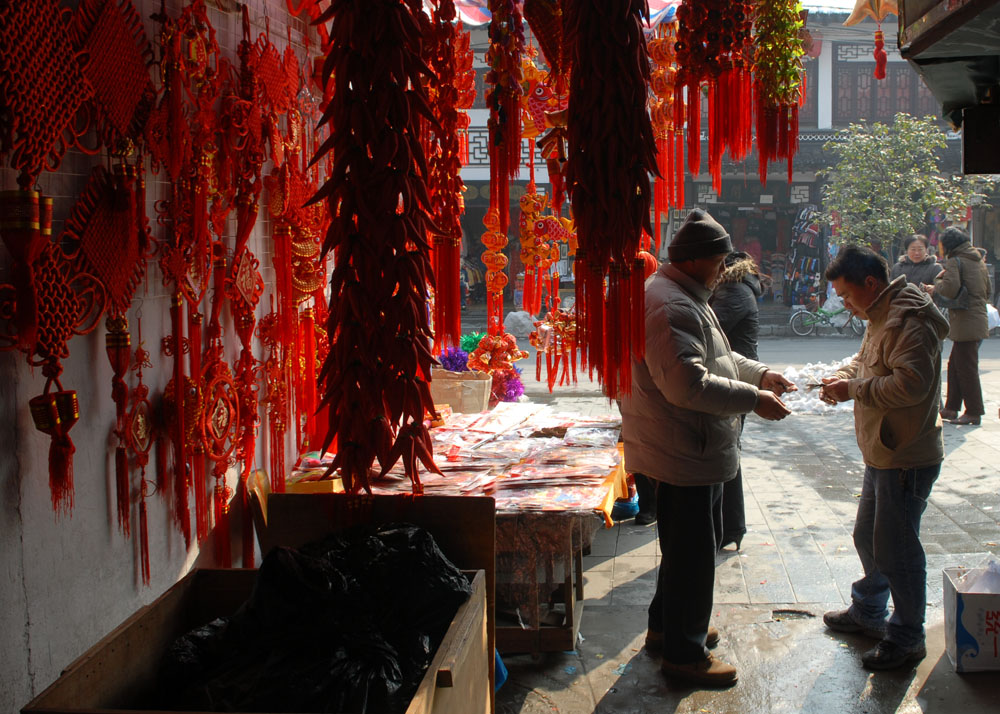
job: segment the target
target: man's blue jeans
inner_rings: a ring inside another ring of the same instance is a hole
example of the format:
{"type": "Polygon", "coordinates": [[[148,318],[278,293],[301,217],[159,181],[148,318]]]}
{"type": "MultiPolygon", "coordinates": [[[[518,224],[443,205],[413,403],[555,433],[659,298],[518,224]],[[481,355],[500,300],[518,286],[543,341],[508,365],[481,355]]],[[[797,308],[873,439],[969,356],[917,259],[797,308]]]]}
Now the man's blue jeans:
{"type": "Polygon", "coordinates": [[[926,557],[919,539],[920,521],[933,485],[940,472],[941,464],[932,466],[906,469],[881,469],[866,467],[853,538],[865,575],[852,585],[851,614],[856,621],[880,629],[886,621],[888,597],[892,596],[894,611],[888,623],[886,639],[907,649],[924,643],[924,625],[926,602],[926,557]]]}

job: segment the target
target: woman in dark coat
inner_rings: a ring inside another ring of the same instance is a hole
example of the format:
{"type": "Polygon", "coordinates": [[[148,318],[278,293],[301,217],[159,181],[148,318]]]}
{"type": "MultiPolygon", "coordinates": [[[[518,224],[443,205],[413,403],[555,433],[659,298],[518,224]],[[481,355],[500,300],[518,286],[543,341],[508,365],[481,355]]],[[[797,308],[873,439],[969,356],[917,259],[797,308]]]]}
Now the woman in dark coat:
{"type": "MultiPolygon", "coordinates": [[[[759,310],[757,300],[762,292],[759,272],[752,257],[742,252],[734,252],[727,257],[725,271],[709,302],[716,315],[733,351],[757,361],[757,344],[759,329],[759,310]]],[[[739,549],[746,530],[741,467],[734,478],[724,484],[722,504],[722,533],[717,535],[720,549],[732,542],[739,549]]]]}
{"type": "Polygon", "coordinates": [[[948,315],[950,326],[949,338],[954,342],[947,364],[947,396],[945,406],[941,411],[942,418],[954,424],[975,426],[981,424],[981,417],[985,413],[978,365],[980,344],[989,334],[986,304],[990,296],[990,281],[982,252],[972,246],[967,234],[959,228],[950,227],[942,234],[941,243],[946,252],[944,269],[935,279],[933,287],[927,291],[949,299],[955,299],[963,286],[968,294],[968,304],[966,309],[949,308],[948,315]],[[959,415],[964,402],[965,412],[959,415]]]}
{"type": "Polygon", "coordinates": [[[925,235],[915,234],[903,241],[904,253],[892,267],[890,274],[890,280],[894,279],[901,275],[905,275],[907,282],[918,286],[934,284],[934,278],[943,270],[943,266],[937,262],[936,256],[928,252],[929,248],[929,243],[925,235]]]}

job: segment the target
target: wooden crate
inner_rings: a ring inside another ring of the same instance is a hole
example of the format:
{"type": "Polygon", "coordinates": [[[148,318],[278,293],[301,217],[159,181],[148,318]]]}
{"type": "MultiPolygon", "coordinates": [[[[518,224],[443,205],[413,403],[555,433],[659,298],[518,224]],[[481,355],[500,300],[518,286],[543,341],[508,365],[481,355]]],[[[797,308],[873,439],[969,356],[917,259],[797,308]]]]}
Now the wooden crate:
{"type": "MultiPolygon", "coordinates": [[[[495,678],[493,653],[496,646],[495,606],[496,517],[495,504],[493,497],[413,495],[353,495],[329,493],[271,493],[266,473],[258,470],[250,479],[251,507],[261,552],[265,554],[278,545],[297,547],[322,538],[334,532],[360,524],[376,525],[386,523],[405,522],[425,528],[434,538],[442,552],[458,567],[464,570],[483,570],[485,574],[487,618],[488,688],[490,699],[489,713],[495,711],[493,692],[495,678]]],[[[465,714],[473,709],[458,709],[465,714]]]]}
{"type": "MultiPolygon", "coordinates": [[[[152,603],[137,612],[70,665],[56,681],[23,709],[21,714],[156,714],[155,710],[137,709],[153,689],[164,653],[178,636],[217,617],[231,614],[249,597],[257,572],[250,569],[221,570],[199,569],[191,572],[152,603]]],[[[405,714],[451,714],[488,711],[491,691],[487,689],[486,593],[485,572],[465,571],[473,586],[472,596],[458,610],[405,714]]]]}

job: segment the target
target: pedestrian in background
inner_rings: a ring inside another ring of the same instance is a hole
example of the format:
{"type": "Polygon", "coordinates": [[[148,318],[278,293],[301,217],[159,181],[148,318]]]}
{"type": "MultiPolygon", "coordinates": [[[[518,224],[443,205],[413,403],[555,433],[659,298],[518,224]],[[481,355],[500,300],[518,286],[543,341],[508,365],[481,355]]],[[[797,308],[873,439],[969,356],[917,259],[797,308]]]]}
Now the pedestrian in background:
{"type": "Polygon", "coordinates": [[[935,277],[943,270],[943,266],[938,262],[936,256],[929,252],[929,242],[925,235],[914,234],[904,240],[903,244],[904,254],[900,256],[890,271],[890,281],[903,274],[909,282],[921,288],[925,285],[933,285],[935,277]]]}
{"type": "MultiPolygon", "coordinates": [[[[733,351],[751,360],[758,360],[759,307],[758,300],[762,292],[758,268],[752,256],[744,252],[734,252],[725,258],[725,270],[709,302],[733,351]]],[[[724,483],[722,501],[722,519],[717,537],[719,550],[733,542],[738,551],[746,531],[745,509],[741,466],[737,467],[736,477],[724,483]]],[[[740,415],[740,433],[742,433],[746,415],[740,415]]]]}
{"type": "Polygon", "coordinates": [[[965,308],[948,306],[949,337],[953,342],[947,369],[947,396],[940,416],[951,423],[961,425],[979,425],[985,412],[979,372],[979,350],[981,343],[989,334],[987,304],[990,293],[990,283],[983,253],[971,245],[968,235],[958,227],[948,227],[941,236],[941,243],[946,253],[944,269],[934,280],[934,285],[928,290],[932,295],[955,300],[964,289],[967,296],[965,308]],[[965,411],[959,416],[964,402],[965,411]]]}
{"type": "Polygon", "coordinates": [[[778,373],[732,352],[707,299],[723,272],[725,256],[733,250],[728,232],[706,212],[695,209],[678,229],[667,251],[671,262],[661,266],[645,285],[645,357],[633,362],[632,392],[621,399],[622,431],[627,468],[657,480],[658,535],[661,554],[656,591],[649,608],[647,649],[662,652],[661,670],[668,675],[710,686],[730,686],[738,680],[735,667],[713,657],[708,648],[719,642],[719,631],[709,627],[712,612],[717,546],[715,524],[721,516],[722,484],[736,476],[738,458],[739,415],[754,411],[765,419],[780,420],[790,413],[778,396],[794,386],[778,373]]]}
{"type": "Polygon", "coordinates": [[[824,378],[820,397],[830,404],[854,399],[855,430],[865,469],[853,537],[865,576],[852,584],[850,608],[824,614],[824,624],[837,632],[859,632],[880,640],[861,656],[865,667],[878,670],[894,669],[920,661],[926,656],[924,625],[926,604],[926,557],[919,539],[920,520],[945,455],[939,411],[942,342],[949,325],[927,294],[901,277],[889,282],[888,264],[871,250],[852,246],[843,249],[825,272],[850,313],[869,322],[859,353],[835,377],[824,378]],[[895,611],[887,620],[890,593],[895,611]]]}

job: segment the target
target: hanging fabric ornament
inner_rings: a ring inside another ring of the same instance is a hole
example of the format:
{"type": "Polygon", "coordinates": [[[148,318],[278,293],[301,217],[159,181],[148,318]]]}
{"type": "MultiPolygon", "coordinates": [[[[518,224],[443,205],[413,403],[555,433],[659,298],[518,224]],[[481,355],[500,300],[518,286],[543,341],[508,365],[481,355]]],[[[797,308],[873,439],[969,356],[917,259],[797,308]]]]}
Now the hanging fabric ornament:
{"type": "Polygon", "coordinates": [[[540,311],[542,274],[541,267],[542,259],[541,242],[536,242],[534,227],[535,221],[539,218],[547,203],[546,197],[538,193],[533,181],[527,185],[525,192],[519,200],[520,211],[519,224],[520,258],[525,268],[522,308],[530,314],[535,315],[540,311]]]}
{"type": "Polygon", "coordinates": [[[680,85],[687,88],[686,120],[688,127],[688,171],[693,174],[700,172],[700,125],[702,84],[706,85],[708,106],[709,171],[716,191],[721,193],[721,157],[727,150],[734,161],[741,161],[749,152],[752,142],[752,62],[751,27],[753,20],[752,3],[748,1],[712,0],[687,0],[677,8],[678,30],[674,47],[678,69],[674,93],[674,123],[679,127],[685,114],[679,103],[680,85]]]}
{"type": "Polygon", "coordinates": [[[459,156],[463,165],[467,165],[469,161],[469,140],[468,131],[470,124],[470,119],[465,110],[471,109],[475,102],[476,90],[475,70],[473,68],[473,53],[470,46],[471,32],[464,30],[461,21],[456,26],[456,33],[453,58],[454,66],[454,84],[456,93],[455,108],[459,111],[457,117],[457,128],[459,144],[459,156]]]}
{"type": "Polygon", "coordinates": [[[154,438],[152,426],[152,407],[148,398],[149,390],[143,381],[143,370],[152,367],[149,352],[143,348],[140,319],[139,324],[139,345],[136,349],[131,369],[136,373],[138,383],[132,392],[130,408],[126,418],[125,438],[127,446],[140,470],[139,501],[139,524],[140,570],[143,584],[149,586],[150,580],[149,543],[148,533],[147,492],[154,487],[146,480],[146,469],[149,459],[149,454],[154,438]]]}
{"type": "Polygon", "coordinates": [[[523,7],[524,17],[538,41],[549,67],[553,87],[557,95],[565,96],[571,67],[571,58],[564,26],[563,0],[525,0],[523,7]]]}
{"type": "MultiPolygon", "coordinates": [[[[68,433],[80,416],[76,391],[64,389],[59,379],[62,372],[61,360],[69,356],[67,342],[75,334],[85,334],[93,330],[97,322],[96,318],[103,310],[103,297],[100,284],[90,276],[75,272],[56,243],[47,243],[34,266],[39,323],[34,352],[28,355],[29,364],[41,366],[46,382],[43,394],[30,400],[29,405],[36,428],[51,437],[49,456],[49,477],[53,508],[57,514],[72,512],[74,499],[73,472],[73,455],[76,450],[68,433]]],[[[43,223],[42,236],[51,235],[51,223],[43,223]]]]}
{"type": "Polygon", "coordinates": [[[8,340],[9,346],[30,355],[34,353],[38,337],[39,317],[35,264],[48,244],[51,235],[52,199],[36,191],[13,190],[0,192],[0,235],[11,257],[11,274],[13,295],[6,313],[12,316],[12,329],[8,340]]]}
{"type": "Polygon", "coordinates": [[[83,72],[94,88],[94,103],[98,111],[98,132],[105,146],[114,151],[125,141],[137,142],[142,135],[155,101],[155,92],[149,72],[149,67],[153,61],[153,52],[145,33],[141,17],[130,0],[82,0],[75,10],[71,32],[75,47],[87,53],[88,62],[83,72]]]}
{"type": "Polygon", "coordinates": [[[886,76],[887,54],[884,48],[884,35],[881,28],[882,22],[888,14],[898,14],[898,0],[857,0],[856,4],[848,18],[844,21],[843,26],[851,26],[861,23],[865,18],[870,17],[878,24],[874,37],[875,46],[873,54],[876,64],[873,75],[876,80],[883,80],[886,76]]]}
{"type": "Polygon", "coordinates": [[[485,247],[481,259],[486,268],[485,276],[487,299],[487,334],[498,335],[503,332],[503,290],[509,279],[504,271],[508,261],[502,250],[508,245],[508,240],[501,228],[501,222],[498,211],[491,206],[483,220],[486,231],[482,237],[482,242],[485,247]]]}
{"type": "Polygon", "coordinates": [[[490,113],[488,121],[490,156],[490,210],[497,215],[497,230],[506,237],[509,225],[509,184],[518,174],[521,161],[521,114],[519,108],[521,92],[521,58],[524,42],[521,14],[514,0],[489,0],[491,16],[489,27],[490,45],[485,58],[490,69],[486,77],[487,85],[486,98],[490,113]]]}
{"type": "Polygon", "coordinates": [[[650,233],[650,173],[656,174],[655,142],[645,103],[635,98],[646,98],[649,67],[642,18],[649,19],[646,3],[640,0],[616,0],[598,5],[587,0],[568,0],[565,10],[574,44],[567,131],[569,148],[567,174],[579,244],[575,265],[577,336],[592,372],[595,368],[607,396],[614,397],[631,391],[632,358],[641,358],[645,348],[641,270],[634,270],[642,229],[650,233]],[[615,76],[615,82],[599,82],[593,78],[615,76]],[[622,64],[620,57],[636,58],[622,64]]]}
{"type": "Polygon", "coordinates": [[[536,349],[536,381],[541,381],[541,373],[542,355],[545,355],[547,386],[551,394],[558,379],[559,386],[576,384],[576,322],[573,314],[558,307],[558,299],[543,320],[534,322],[536,329],[529,335],[529,341],[536,349]]]}
{"type": "Polygon", "coordinates": [[[682,110],[675,113],[674,101],[683,101],[682,93],[676,91],[677,70],[675,45],[677,37],[677,24],[675,15],[668,21],[662,21],[656,26],[655,37],[648,42],[649,55],[653,63],[650,79],[651,96],[650,101],[650,113],[657,150],[657,164],[659,175],[654,184],[654,202],[653,241],[658,255],[661,235],[661,216],[669,211],[671,206],[678,207],[684,206],[683,127],[674,126],[675,114],[684,115],[682,110]],[[674,149],[681,141],[679,157],[674,149]],[[681,179],[675,181],[679,170],[681,179]]]}
{"type": "Polygon", "coordinates": [[[431,84],[430,101],[440,129],[435,152],[428,156],[428,188],[439,234],[433,235],[435,352],[449,345],[456,347],[461,336],[461,300],[459,279],[462,235],[461,218],[464,208],[461,197],[464,186],[460,177],[462,163],[459,141],[458,91],[456,81],[456,58],[457,30],[453,24],[456,15],[453,0],[441,0],[436,8],[430,34],[436,39],[431,45],[432,54],[430,65],[438,81],[431,84]]]}
{"type": "Polygon", "coordinates": [[[56,170],[67,148],[73,146],[89,129],[86,122],[74,122],[79,108],[94,95],[93,87],[83,73],[84,60],[74,48],[69,30],[69,10],[60,7],[58,0],[33,0],[29,2],[5,2],[0,5],[0,85],[3,89],[5,121],[0,126],[0,161],[10,156],[10,166],[19,172],[18,183],[22,189],[29,189],[43,169],[56,170]]]}
{"type": "Polygon", "coordinates": [[[803,53],[800,31],[803,24],[800,15],[801,6],[799,2],[790,3],[785,0],[757,0],[755,24],[754,91],[759,174],[762,185],[766,185],[769,162],[781,159],[787,160],[787,173],[789,184],[792,179],[794,157],[798,147],[798,110],[801,95],[802,57],[803,53]]]}

